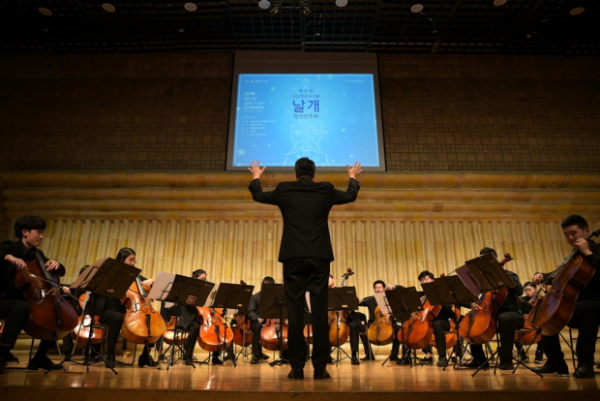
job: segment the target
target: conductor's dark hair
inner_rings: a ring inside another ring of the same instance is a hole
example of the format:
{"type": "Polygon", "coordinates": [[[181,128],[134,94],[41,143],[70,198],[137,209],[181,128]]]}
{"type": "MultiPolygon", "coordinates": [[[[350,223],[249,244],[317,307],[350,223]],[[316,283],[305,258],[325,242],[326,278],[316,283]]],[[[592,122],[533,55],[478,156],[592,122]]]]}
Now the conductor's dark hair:
{"type": "Polygon", "coordinates": [[[271,284],[275,284],[275,280],[274,278],[270,276],[265,276],[267,277],[264,277],[262,282],[265,283],[271,284]]]}
{"type": "Polygon", "coordinates": [[[306,157],[304,157],[297,160],[295,164],[295,169],[296,177],[299,178],[303,176],[309,176],[310,178],[314,178],[316,168],[314,162],[306,157]]]}
{"type": "Polygon", "coordinates": [[[492,254],[495,258],[499,257],[497,255],[497,253],[494,249],[489,247],[485,247],[480,252],[479,251],[480,255],[488,254],[492,254]]]}
{"type": "Polygon", "coordinates": [[[579,215],[570,215],[561,222],[561,227],[564,228],[574,225],[575,225],[580,229],[582,230],[589,227],[588,223],[585,218],[579,215]]]}
{"type": "Polygon", "coordinates": [[[435,278],[434,274],[427,270],[424,271],[422,271],[418,276],[418,280],[420,281],[421,279],[425,277],[430,277],[433,281],[435,278]]]}
{"type": "Polygon", "coordinates": [[[376,280],[373,284],[373,287],[374,289],[377,284],[380,284],[385,288],[386,285],[384,281],[380,280],[376,280]]]}
{"type": "Polygon", "coordinates": [[[15,235],[18,239],[22,239],[23,235],[23,230],[45,230],[47,226],[46,222],[41,218],[37,216],[25,216],[18,219],[15,223],[14,229],[15,235]]]}
{"type": "Polygon", "coordinates": [[[193,270],[192,276],[195,280],[196,279],[202,275],[207,273],[206,272],[206,271],[202,269],[198,269],[194,271],[193,270]]]}
{"type": "Polygon", "coordinates": [[[126,259],[131,255],[136,255],[135,251],[131,248],[124,247],[119,250],[116,257],[116,260],[120,262],[125,262],[126,259]]]}

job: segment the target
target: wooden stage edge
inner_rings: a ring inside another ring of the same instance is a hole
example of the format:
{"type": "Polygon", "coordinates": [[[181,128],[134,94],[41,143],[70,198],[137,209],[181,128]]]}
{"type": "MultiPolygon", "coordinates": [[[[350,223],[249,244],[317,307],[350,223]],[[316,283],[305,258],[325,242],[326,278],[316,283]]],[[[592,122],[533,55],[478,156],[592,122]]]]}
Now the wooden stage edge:
{"type": "MultiPolygon", "coordinates": [[[[318,381],[312,380],[312,367],[308,364],[305,370],[306,379],[299,381],[287,379],[289,365],[270,367],[266,361],[256,365],[250,365],[249,360],[239,360],[236,368],[229,361],[222,366],[203,365],[193,368],[180,363],[166,370],[166,363],[161,364],[160,369],[117,366],[118,376],[102,366],[92,365],[88,373],[84,366],[65,363],[65,371],[49,373],[11,370],[0,376],[0,400],[7,401],[51,400],[128,401],[186,401],[200,397],[217,401],[282,401],[286,400],[303,401],[356,401],[381,397],[398,396],[407,401],[432,399],[450,401],[508,401],[512,396],[521,399],[539,398],[544,400],[577,401],[597,400],[600,396],[600,371],[596,379],[578,379],[548,375],[541,378],[521,367],[514,374],[510,371],[482,371],[472,378],[473,370],[450,368],[446,371],[431,365],[410,367],[387,363],[382,366],[385,356],[379,354],[377,362],[364,362],[359,366],[353,366],[346,360],[328,367],[333,379],[318,381]]],[[[26,355],[19,354],[20,360],[26,360],[26,355]]]]}

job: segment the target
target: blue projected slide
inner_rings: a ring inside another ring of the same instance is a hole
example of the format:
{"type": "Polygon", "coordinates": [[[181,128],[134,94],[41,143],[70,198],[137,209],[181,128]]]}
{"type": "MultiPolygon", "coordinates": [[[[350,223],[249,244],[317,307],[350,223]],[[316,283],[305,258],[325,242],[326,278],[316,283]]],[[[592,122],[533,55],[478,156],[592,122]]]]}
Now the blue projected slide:
{"type": "Polygon", "coordinates": [[[251,161],[258,159],[263,166],[293,166],[299,157],[309,157],[319,166],[333,167],[351,165],[358,160],[366,167],[380,167],[374,82],[373,74],[239,74],[232,162],[233,167],[248,166],[251,161]]]}

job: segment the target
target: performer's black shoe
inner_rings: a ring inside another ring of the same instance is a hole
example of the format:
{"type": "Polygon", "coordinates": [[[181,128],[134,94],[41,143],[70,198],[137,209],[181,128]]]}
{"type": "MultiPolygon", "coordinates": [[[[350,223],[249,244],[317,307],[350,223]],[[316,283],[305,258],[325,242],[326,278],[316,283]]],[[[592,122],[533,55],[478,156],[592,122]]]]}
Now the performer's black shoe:
{"type": "Polygon", "coordinates": [[[360,365],[359,359],[357,357],[353,356],[352,358],[351,356],[351,364],[354,365],[360,365]]]}
{"type": "Polygon", "coordinates": [[[503,370],[514,370],[514,366],[512,362],[513,361],[505,361],[503,362],[502,362],[498,365],[498,369],[503,370]]]}
{"type": "Polygon", "coordinates": [[[142,353],[138,359],[138,363],[139,367],[143,367],[147,366],[151,367],[155,367],[159,365],[159,361],[154,361],[150,354],[148,353],[142,353]]]}
{"type": "Polygon", "coordinates": [[[52,370],[59,370],[63,369],[63,364],[55,364],[47,357],[37,359],[35,358],[31,359],[27,367],[28,370],[37,370],[39,369],[51,371],[52,370]]]}
{"type": "Polygon", "coordinates": [[[399,360],[399,356],[396,354],[390,354],[390,361],[397,361],[399,360]]]}
{"type": "Polygon", "coordinates": [[[486,369],[490,367],[489,362],[484,362],[482,365],[482,363],[478,361],[473,359],[472,361],[463,365],[464,367],[472,369],[477,369],[481,367],[481,368],[486,369]]]}
{"type": "Polygon", "coordinates": [[[427,357],[425,357],[420,359],[421,363],[426,364],[434,363],[433,362],[433,357],[431,356],[427,357]]]}
{"type": "Polygon", "coordinates": [[[193,356],[184,355],[184,364],[187,366],[192,366],[193,364],[193,356]]]}
{"type": "Polygon", "coordinates": [[[267,360],[271,358],[267,355],[263,353],[262,354],[260,358],[263,360],[267,360]]]}
{"type": "Polygon", "coordinates": [[[295,380],[303,380],[304,378],[304,370],[302,369],[291,369],[287,376],[287,378],[295,380]]]}
{"type": "Polygon", "coordinates": [[[330,379],[331,377],[329,373],[328,373],[326,369],[320,369],[318,370],[314,370],[314,374],[313,376],[314,380],[319,380],[330,379]]]}
{"type": "Polygon", "coordinates": [[[255,356],[253,356],[250,363],[253,364],[259,364],[260,358],[255,356]]]}
{"type": "Polygon", "coordinates": [[[116,360],[114,355],[110,355],[106,357],[106,361],[105,363],[106,367],[110,368],[114,368],[116,363],[116,360]]]}
{"type": "Polygon", "coordinates": [[[591,364],[584,362],[580,362],[579,365],[575,371],[573,375],[576,378],[593,378],[595,377],[595,373],[593,369],[593,364],[591,364]]]}
{"type": "Polygon", "coordinates": [[[562,361],[561,363],[555,364],[548,362],[543,366],[531,369],[536,373],[543,374],[548,374],[555,373],[559,376],[569,377],[569,370],[566,362],[562,361]]]}
{"type": "Polygon", "coordinates": [[[438,358],[437,367],[446,367],[448,364],[448,360],[445,356],[441,356],[438,358]]]}
{"type": "Polygon", "coordinates": [[[371,356],[367,355],[359,360],[364,361],[374,361],[375,359],[375,358],[372,354],[371,356]]]}
{"type": "Polygon", "coordinates": [[[223,365],[223,361],[218,357],[213,356],[212,359],[212,364],[215,365],[223,365]]]}

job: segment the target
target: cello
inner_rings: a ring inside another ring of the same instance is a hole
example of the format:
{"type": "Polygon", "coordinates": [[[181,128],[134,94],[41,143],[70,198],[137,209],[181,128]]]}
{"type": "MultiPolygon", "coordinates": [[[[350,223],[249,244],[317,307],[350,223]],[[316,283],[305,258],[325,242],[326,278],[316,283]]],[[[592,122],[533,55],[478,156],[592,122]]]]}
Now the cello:
{"type": "Polygon", "coordinates": [[[79,297],[79,303],[82,313],[79,317],[77,326],[72,330],[71,335],[74,341],[81,344],[87,343],[89,338],[91,344],[101,344],[103,337],[103,330],[99,321],[100,316],[93,316],[89,313],[85,313],[84,305],[85,305],[89,296],[86,292],[79,297]]]}
{"type": "Polygon", "coordinates": [[[286,322],[281,323],[281,319],[266,319],[263,327],[260,333],[260,344],[269,351],[274,351],[279,349],[279,336],[281,336],[282,350],[286,350],[288,347],[288,326],[286,322]]]}
{"type": "Polygon", "coordinates": [[[374,313],[375,317],[373,323],[369,326],[367,334],[368,338],[370,342],[376,345],[385,345],[389,344],[393,341],[394,337],[394,329],[392,323],[392,314],[383,315],[381,311],[379,306],[377,306],[374,313]]]}
{"type": "MultiPolygon", "coordinates": [[[[330,311],[328,315],[329,319],[329,340],[331,346],[339,346],[344,344],[348,340],[350,333],[349,324],[348,326],[347,318],[351,312],[350,310],[337,310],[335,311],[330,311]]],[[[340,287],[344,287],[345,283],[349,277],[354,274],[349,267],[342,277],[343,277],[340,287]]]]}
{"type": "MultiPolygon", "coordinates": [[[[586,287],[597,270],[579,253],[579,249],[575,247],[559,266],[551,273],[545,276],[542,285],[548,286],[546,296],[530,311],[531,319],[531,326],[536,329],[541,329],[541,334],[547,336],[557,335],[569,322],[573,314],[578,296],[582,289],[586,287]]],[[[600,228],[590,233],[585,241],[589,241],[592,237],[600,235],[600,228]]]]}
{"type": "MultiPolygon", "coordinates": [[[[237,345],[244,347],[250,345],[252,342],[252,338],[253,334],[251,328],[251,321],[245,316],[247,315],[238,314],[233,316],[236,323],[235,327],[232,327],[233,333],[233,342],[237,345]]],[[[244,285],[246,284],[244,280],[240,280],[240,284],[244,285]]]]}
{"type": "Polygon", "coordinates": [[[35,250],[35,260],[25,262],[28,267],[18,270],[15,276],[15,283],[29,302],[30,312],[23,330],[32,337],[38,339],[48,339],[52,340],[64,338],[78,324],[78,314],[70,303],[65,300],[60,291],[60,282],[58,274],[50,272],[44,267],[45,264],[39,251],[35,250]]]}
{"type": "Polygon", "coordinates": [[[122,328],[123,337],[127,340],[135,344],[153,344],[163,335],[166,329],[165,321],[160,314],[152,306],[151,301],[147,297],[147,292],[151,288],[144,288],[138,275],[127,291],[123,302],[127,310],[125,313],[122,328]]]}
{"type": "Polygon", "coordinates": [[[437,317],[441,310],[442,306],[438,305],[432,306],[425,295],[421,297],[421,301],[423,308],[423,312],[413,312],[409,320],[403,324],[402,330],[399,330],[397,336],[399,341],[405,342],[408,348],[413,349],[419,349],[424,347],[432,341],[433,331],[432,321],[437,317]]]}
{"type": "MultiPolygon", "coordinates": [[[[498,310],[508,295],[508,290],[504,288],[502,289],[485,293],[483,297],[464,317],[459,327],[459,335],[467,340],[471,344],[481,345],[490,341],[496,333],[496,316],[498,310]]],[[[503,260],[498,263],[503,266],[514,258],[508,253],[506,253],[503,260]]]]}
{"type": "Polygon", "coordinates": [[[224,349],[233,341],[234,334],[231,329],[227,326],[221,314],[223,310],[205,306],[197,307],[198,313],[198,320],[201,324],[200,329],[200,334],[198,337],[198,343],[202,349],[209,352],[213,352],[224,349]]]}

